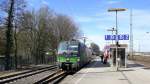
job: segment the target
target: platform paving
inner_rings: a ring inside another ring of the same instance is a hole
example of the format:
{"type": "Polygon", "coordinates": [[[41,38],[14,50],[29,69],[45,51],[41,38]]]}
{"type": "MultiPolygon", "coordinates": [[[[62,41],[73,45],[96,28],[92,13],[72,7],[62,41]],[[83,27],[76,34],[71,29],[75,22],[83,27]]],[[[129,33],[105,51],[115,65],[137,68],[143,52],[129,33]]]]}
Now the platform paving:
{"type": "Polygon", "coordinates": [[[100,58],[98,58],[96,59],[87,66],[76,73],[77,74],[67,76],[60,84],[150,84],[150,68],[146,67],[143,67],[145,66],[141,64],[137,64],[131,61],[128,61],[128,68],[120,68],[119,72],[118,70],[117,72],[115,67],[111,67],[110,64],[107,64],[105,65],[100,62],[100,58]]]}

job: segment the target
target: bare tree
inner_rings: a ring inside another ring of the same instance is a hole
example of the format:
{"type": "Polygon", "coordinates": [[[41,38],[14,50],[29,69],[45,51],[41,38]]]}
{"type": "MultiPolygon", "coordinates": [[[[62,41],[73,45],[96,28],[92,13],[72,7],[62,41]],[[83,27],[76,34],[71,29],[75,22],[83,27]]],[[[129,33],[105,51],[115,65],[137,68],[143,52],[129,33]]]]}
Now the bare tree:
{"type": "Polygon", "coordinates": [[[94,43],[91,43],[91,47],[93,52],[93,54],[99,55],[100,53],[100,49],[98,45],[94,43]]]}
{"type": "MultiPolygon", "coordinates": [[[[7,29],[6,30],[6,43],[5,58],[5,63],[6,61],[5,65],[5,69],[8,70],[10,69],[10,63],[11,65],[10,60],[10,54],[12,54],[13,50],[14,42],[13,38],[14,40],[13,34],[14,36],[15,36],[13,31],[14,25],[15,24],[16,24],[18,16],[19,16],[19,14],[25,5],[23,4],[24,2],[24,0],[2,0],[0,4],[0,9],[2,13],[5,13],[3,14],[8,16],[2,16],[2,20],[4,24],[5,24],[7,29]]],[[[17,49],[15,49],[15,57],[17,58],[16,55],[17,57],[16,52],[17,54],[17,49]]],[[[17,60],[15,62],[16,68],[17,66],[17,60]]],[[[16,37],[15,40],[15,46],[17,45],[16,41],[16,37]]]]}
{"type": "Polygon", "coordinates": [[[22,16],[22,12],[23,13],[26,6],[26,4],[25,0],[15,0],[14,9],[14,50],[15,64],[15,68],[17,68],[18,62],[18,55],[17,57],[18,49],[17,36],[18,27],[19,29],[20,20],[22,16]]]}
{"type": "Polygon", "coordinates": [[[7,24],[6,37],[6,46],[5,59],[6,59],[5,70],[9,70],[10,68],[10,57],[11,51],[13,44],[13,37],[12,39],[13,33],[13,28],[12,30],[13,26],[13,22],[14,16],[13,17],[14,9],[14,2],[15,4],[14,0],[10,0],[10,4],[7,14],[8,12],[7,24]]]}
{"type": "MultiPolygon", "coordinates": [[[[5,69],[8,70],[12,67],[10,67],[11,61],[10,63],[11,56],[9,56],[14,54],[15,60],[14,64],[17,69],[18,62],[17,59],[20,58],[28,60],[25,62],[28,63],[33,63],[37,64],[41,63],[45,63],[45,53],[50,50],[54,51],[53,52],[53,56],[55,57],[55,50],[57,50],[57,47],[60,41],[70,40],[79,35],[78,27],[76,25],[71,18],[65,15],[59,14],[58,14],[53,11],[47,7],[45,6],[41,7],[39,10],[35,11],[27,11],[25,10],[26,4],[25,0],[2,0],[0,3],[0,13],[5,13],[3,14],[7,16],[0,16],[0,24],[2,23],[4,28],[5,28],[2,32],[0,37],[0,47],[3,48],[2,44],[3,45],[6,45],[5,54],[5,60],[6,64],[5,65],[5,69]],[[4,35],[3,32],[6,32],[4,35]],[[1,40],[2,39],[7,39],[5,40],[1,40]]],[[[0,49],[0,52],[3,52],[3,50],[1,51],[0,49]]],[[[24,60],[20,61],[22,62],[23,61],[24,63],[24,60]]]]}
{"type": "Polygon", "coordinates": [[[60,41],[69,40],[70,40],[76,36],[78,35],[78,28],[72,20],[67,16],[59,14],[57,14],[47,7],[45,6],[46,7],[42,7],[37,11],[24,11],[19,19],[18,23],[17,23],[18,29],[16,29],[15,38],[16,36],[16,41],[14,41],[18,44],[15,47],[17,48],[18,54],[21,58],[26,59],[27,59],[27,62],[25,63],[33,63],[37,64],[41,63],[45,63],[45,53],[48,51],[52,50],[53,51],[53,55],[55,58],[55,50],[57,50],[57,47],[60,41]],[[30,62],[29,60],[30,58],[30,62]]]}
{"type": "Polygon", "coordinates": [[[37,27],[37,22],[36,18],[35,11],[29,12],[31,11],[27,11],[25,12],[24,12],[21,19],[19,20],[21,20],[20,24],[19,28],[20,27],[17,34],[18,36],[18,50],[19,54],[18,52],[19,55],[24,57],[25,58],[29,58],[27,59],[32,58],[30,59],[31,61],[30,63],[35,61],[37,59],[33,59],[36,57],[34,57],[36,53],[35,50],[37,47],[36,48],[37,30],[38,32],[37,27]]]}
{"type": "Polygon", "coordinates": [[[74,22],[68,17],[64,15],[59,14],[58,16],[57,14],[57,22],[56,22],[58,26],[60,35],[60,41],[69,40],[70,40],[74,37],[78,35],[75,34],[78,34],[78,29],[74,22]]]}
{"type": "Polygon", "coordinates": [[[4,52],[6,43],[5,41],[6,37],[5,36],[5,30],[1,25],[0,30],[0,55],[4,55],[5,54],[5,50],[4,52]]]}

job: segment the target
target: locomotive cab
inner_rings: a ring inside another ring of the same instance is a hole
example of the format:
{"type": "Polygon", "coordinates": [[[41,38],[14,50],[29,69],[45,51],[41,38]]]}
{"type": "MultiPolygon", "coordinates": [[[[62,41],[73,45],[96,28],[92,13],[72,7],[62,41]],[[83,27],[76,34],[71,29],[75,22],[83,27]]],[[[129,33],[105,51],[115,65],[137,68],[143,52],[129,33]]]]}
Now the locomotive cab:
{"type": "Polygon", "coordinates": [[[58,50],[58,53],[57,60],[59,63],[59,67],[64,70],[68,70],[66,71],[70,70],[68,71],[75,69],[77,69],[78,65],[78,62],[80,58],[78,56],[78,50],[79,46],[78,48],[78,42],[74,41],[70,41],[72,42],[64,42],[60,43],[58,50]]]}
{"type": "Polygon", "coordinates": [[[63,41],[65,42],[61,42],[59,45],[58,50],[57,61],[59,65],[60,68],[64,70],[70,71],[72,72],[73,70],[73,72],[78,70],[78,69],[82,67],[90,61],[90,59],[91,53],[88,47],[87,48],[85,44],[78,41],[63,41]]]}

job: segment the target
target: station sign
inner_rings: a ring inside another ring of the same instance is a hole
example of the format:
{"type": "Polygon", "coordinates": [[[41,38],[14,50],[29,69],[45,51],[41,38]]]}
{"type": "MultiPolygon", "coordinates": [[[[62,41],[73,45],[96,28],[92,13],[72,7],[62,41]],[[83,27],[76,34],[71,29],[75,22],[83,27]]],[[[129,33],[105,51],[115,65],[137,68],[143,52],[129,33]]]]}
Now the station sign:
{"type": "Polygon", "coordinates": [[[105,35],[105,40],[129,40],[129,35],[127,34],[122,34],[117,36],[119,37],[117,38],[116,39],[116,35],[105,35]]]}

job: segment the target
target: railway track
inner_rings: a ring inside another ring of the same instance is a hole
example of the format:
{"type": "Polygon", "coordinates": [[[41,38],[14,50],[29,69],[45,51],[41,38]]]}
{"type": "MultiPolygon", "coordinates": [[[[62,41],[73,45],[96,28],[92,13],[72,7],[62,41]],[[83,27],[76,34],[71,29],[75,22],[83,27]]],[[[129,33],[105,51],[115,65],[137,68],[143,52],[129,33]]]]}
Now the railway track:
{"type": "Polygon", "coordinates": [[[45,67],[31,70],[27,71],[26,71],[19,73],[14,74],[5,76],[4,77],[0,77],[0,84],[3,84],[17,81],[20,79],[22,79],[33,76],[34,75],[35,75],[48,71],[56,69],[58,67],[55,65],[47,67],[45,67]]]}
{"type": "Polygon", "coordinates": [[[53,84],[57,84],[69,74],[65,71],[59,70],[55,72],[51,74],[50,74],[47,76],[46,76],[42,79],[34,83],[35,84],[49,84],[47,83],[53,84]]]}

